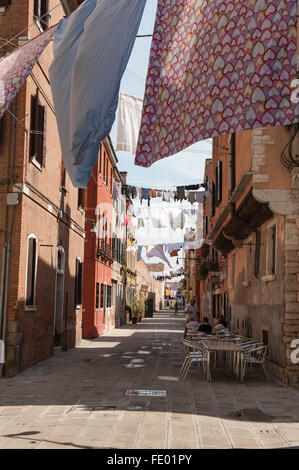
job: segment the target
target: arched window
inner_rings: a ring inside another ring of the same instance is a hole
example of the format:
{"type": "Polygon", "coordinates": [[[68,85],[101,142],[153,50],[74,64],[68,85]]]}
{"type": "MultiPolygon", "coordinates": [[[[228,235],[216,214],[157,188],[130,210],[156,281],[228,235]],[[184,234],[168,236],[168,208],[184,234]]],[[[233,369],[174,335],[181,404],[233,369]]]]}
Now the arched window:
{"type": "Polygon", "coordinates": [[[62,246],[58,246],[57,249],[57,253],[56,270],[57,272],[62,274],[64,273],[65,263],[65,254],[64,249],[62,246]]]}
{"type": "Polygon", "coordinates": [[[30,234],[28,237],[27,260],[26,281],[26,289],[25,306],[35,306],[36,279],[37,261],[37,251],[38,243],[37,238],[34,234],[30,234]]]}

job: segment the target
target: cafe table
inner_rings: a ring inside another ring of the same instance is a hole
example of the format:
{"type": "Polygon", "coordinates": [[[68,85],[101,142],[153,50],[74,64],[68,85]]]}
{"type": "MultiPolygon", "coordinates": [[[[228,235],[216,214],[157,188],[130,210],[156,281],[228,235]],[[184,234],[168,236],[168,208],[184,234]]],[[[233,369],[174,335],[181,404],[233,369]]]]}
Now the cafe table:
{"type": "MultiPolygon", "coordinates": [[[[236,377],[241,379],[241,372],[243,360],[243,356],[244,350],[239,346],[233,342],[224,340],[218,340],[202,340],[201,343],[207,352],[208,357],[208,361],[210,364],[210,355],[212,351],[218,351],[227,353],[229,352],[233,357],[229,362],[233,372],[236,376],[236,377]],[[235,355],[236,360],[233,360],[235,355]]],[[[211,374],[210,379],[211,381],[211,374]]]]}

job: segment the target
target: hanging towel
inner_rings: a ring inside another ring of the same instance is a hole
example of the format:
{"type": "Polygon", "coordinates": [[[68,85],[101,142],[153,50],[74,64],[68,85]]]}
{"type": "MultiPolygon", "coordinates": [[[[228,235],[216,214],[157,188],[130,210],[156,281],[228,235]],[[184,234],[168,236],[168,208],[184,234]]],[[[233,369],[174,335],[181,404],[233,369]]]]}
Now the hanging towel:
{"type": "Polygon", "coordinates": [[[193,185],[185,186],[185,190],[197,190],[199,189],[199,185],[197,184],[198,185],[193,185]]]}
{"type": "Polygon", "coordinates": [[[116,141],[116,151],[125,151],[129,152],[134,155],[136,151],[138,136],[141,120],[142,109],[143,105],[143,101],[139,99],[129,95],[120,92],[118,114],[117,138],[116,141]]]}
{"type": "Polygon", "coordinates": [[[15,97],[42,53],[55,33],[57,26],[55,25],[44,33],[40,34],[35,38],[0,59],[0,120],[15,97]]]}
{"type": "Polygon", "coordinates": [[[288,125],[299,121],[299,105],[291,102],[290,82],[296,75],[296,0],[253,0],[246,2],[238,0],[158,0],[158,4],[146,84],[142,118],[135,160],[135,164],[148,167],[158,160],[176,154],[192,144],[201,140],[247,129],[288,125]]]}
{"type": "Polygon", "coordinates": [[[115,116],[118,100],[120,81],[128,61],[136,37],[146,0],[136,0],[85,0],[69,17],[63,20],[63,24],[54,40],[54,60],[50,68],[50,79],[61,143],[63,160],[74,186],[83,188],[87,187],[88,181],[98,157],[99,144],[110,132],[115,116]]]}

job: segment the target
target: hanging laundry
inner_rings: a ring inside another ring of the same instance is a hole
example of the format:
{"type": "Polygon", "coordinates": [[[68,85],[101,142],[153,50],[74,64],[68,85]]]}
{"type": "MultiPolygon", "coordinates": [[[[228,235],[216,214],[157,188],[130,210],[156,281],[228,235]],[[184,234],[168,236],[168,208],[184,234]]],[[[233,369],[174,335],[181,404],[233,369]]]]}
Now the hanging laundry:
{"type": "Polygon", "coordinates": [[[179,251],[175,250],[171,252],[170,255],[172,257],[178,256],[178,252],[179,251]]]}
{"type": "Polygon", "coordinates": [[[138,228],[142,228],[145,227],[144,220],[142,218],[138,218],[138,228]]]}
{"type": "Polygon", "coordinates": [[[182,243],[177,243],[165,244],[165,251],[168,253],[172,252],[174,250],[180,250],[183,246],[184,248],[184,242],[180,242],[182,243]]]}
{"type": "Polygon", "coordinates": [[[185,219],[184,211],[183,211],[180,209],[172,209],[169,213],[169,223],[173,230],[181,229],[181,231],[184,227],[185,219]]]}
{"type": "Polygon", "coordinates": [[[187,198],[190,203],[192,204],[196,202],[195,199],[195,192],[191,191],[188,194],[188,198],[187,198]]]}
{"type": "Polygon", "coordinates": [[[49,43],[55,32],[57,25],[55,25],[45,32],[39,35],[35,38],[29,41],[12,52],[6,55],[0,59],[0,120],[19,91],[21,87],[37,62],[41,54],[49,43]]]}
{"type": "Polygon", "coordinates": [[[185,199],[185,187],[183,186],[179,186],[181,187],[177,187],[176,196],[177,199],[181,201],[184,199],[185,199]]]}
{"type": "Polygon", "coordinates": [[[185,190],[198,190],[200,186],[197,184],[198,185],[193,185],[185,186],[185,190]]]}
{"type": "Polygon", "coordinates": [[[119,182],[114,181],[113,186],[113,188],[112,199],[117,200],[121,197],[122,184],[119,182]]]}
{"type": "Polygon", "coordinates": [[[129,95],[120,92],[118,114],[117,138],[116,141],[116,151],[125,151],[129,152],[134,155],[135,155],[137,145],[138,135],[140,127],[143,103],[143,101],[139,99],[129,95]]]}
{"type": "Polygon", "coordinates": [[[141,259],[141,255],[143,246],[141,244],[139,247],[138,245],[137,254],[137,261],[140,261],[141,259]]]}
{"type": "Polygon", "coordinates": [[[162,200],[166,202],[170,202],[170,192],[168,191],[163,191],[162,194],[162,200]]]}
{"type": "Polygon", "coordinates": [[[141,204],[143,199],[144,199],[148,200],[148,204],[149,206],[150,196],[150,189],[148,188],[141,188],[141,204]]]}
{"type": "Polygon", "coordinates": [[[135,164],[148,167],[158,160],[175,154],[194,143],[208,138],[259,127],[285,126],[299,121],[299,105],[291,102],[290,82],[296,75],[296,0],[252,0],[247,3],[237,0],[158,0],[158,4],[147,78],[142,118],[135,160],[135,164]],[[279,90],[285,90],[283,96],[279,90]]]}
{"type": "Polygon", "coordinates": [[[157,197],[159,197],[159,198],[163,196],[163,191],[161,190],[157,190],[156,195],[157,193],[157,197]]]}
{"type": "Polygon", "coordinates": [[[195,201],[201,204],[203,204],[204,200],[205,192],[203,191],[199,191],[194,193],[195,195],[195,201]]]}
{"type": "Polygon", "coordinates": [[[85,0],[76,10],[63,21],[54,39],[54,60],[50,68],[50,79],[61,143],[63,160],[74,186],[83,188],[87,187],[88,181],[98,157],[99,144],[109,133],[115,118],[115,113],[117,106],[120,81],[131,53],[145,5],[146,0],[102,0],[85,0]]]}
{"type": "Polygon", "coordinates": [[[154,189],[150,189],[150,198],[156,198],[157,196],[157,191],[154,189]]]}
{"type": "Polygon", "coordinates": [[[151,221],[154,228],[164,228],[167,226],[165,222],[165,211],[164,211],[160,209],[156,209],[152,211],[151,216],[151,221]]]}
{"type": "Polygon", "coordinates": [[[162,244],[158,244],[160,245],[156,245],[150,249],[147,253],[147,256],[148,258],[153,257],[157,257],[161,259],[166,262],[169,266],[170,268],[172,267],[169,262],[166,256],[165,255],[162,244]]]}

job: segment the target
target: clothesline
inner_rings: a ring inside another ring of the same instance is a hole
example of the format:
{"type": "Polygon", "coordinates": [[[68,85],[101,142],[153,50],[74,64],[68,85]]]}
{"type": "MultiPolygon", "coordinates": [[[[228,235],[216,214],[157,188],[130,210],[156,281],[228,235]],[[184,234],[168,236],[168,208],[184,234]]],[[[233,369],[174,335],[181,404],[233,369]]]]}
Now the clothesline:
{"type": "Polygon", "coordinates": [[[125,195],[129,198],[133,199],[139,198],[142,204],[142,199],[148,200],[148,205],[150,205],[150,199],[161,198],[165,202],[170,202],[171,200],[178,201],[188,200],[192,204],[196,202],[203,203],[204,201],[205,191],[196,191],[202,188],[206,188],[206,184],[198,184],[183,186],[177,186],[175,191],[159,189],[147,188],[140,187],[124,184],[118,182],[114,182],[113,189],[112,199],[117,200],[121,195],[125,195]]]}

